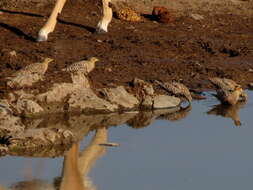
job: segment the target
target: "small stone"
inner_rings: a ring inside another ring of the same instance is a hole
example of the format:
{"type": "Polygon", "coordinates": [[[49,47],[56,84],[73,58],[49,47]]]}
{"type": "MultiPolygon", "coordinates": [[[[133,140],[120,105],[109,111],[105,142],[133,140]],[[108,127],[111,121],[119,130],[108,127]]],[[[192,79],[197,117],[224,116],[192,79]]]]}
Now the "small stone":
{"type": "Polygon", "coordinates": [[[120,87],[113,88],[103,89],[103,93],[104,93],[106,97],[111,103],[116,104],[124,108],[128,109],[132,109],[136,107],[139,103],[138,99],[131,94],[128,93],[123,86],[118,86],[120,87]]]}
{"type": "Polygon", "coordinates": [[[152,12],[152,16],[159,22],[164,23],[170,23],[175,21],[175,17],[174,16],[167,8],[163,7],[154,7],[152,12]]]}
{"type": "Polygon", "coordinates": [[[154,90],[152,84],[149,83],[143,80],[137,78],[136,77],[133,81],[134,86],[137,87],[141,88],[142,90],[145,94],[146,95],[154,95],[154,90]]]}
{"type": "Polygon", "coordinates": [[[204,18],[205,17],[199,14],[190,14],[191,17],[196,20],[203,20],[204,18]]]}
{"type": "Polygon", "coordinates": [[[21,114],[26,115],[24,116],[31,115],[41,113],[44,111],[42,107],[38,104],[35,102],[31,100],[25,99],[19,99],[17,103],[15,108],[16,108],[17,111],[21,114]]]}
{"type": "Polygon", "coordinates": [[[10,52],[11,57],[12,56],[16,56],[15,57],[17,56],[16,50],[15,52],[14,50],[10,52]]]}
{"type": "Polygon", "coordinates": [[[117,17],[121,20],[133,22],[138,22],[142,21],[142,19],[138,13],[132,9],[128,7],[125,7],[121,9],[116,11],[116,13],[117,17]]]}
{"type": "Polygon", "coordinates": [[[99,39],[98,38],[97,42],[102,43],[103,41],[99,39]]]}
{"type": "Polygon", "coordinates": [[[107,73],[108,72],[112,72],[112,69],[110,68],[106,68],[107,73]]]}
{"type": "Polygon", "coordinates": [[[152,109],[153,105],[153,98],[151,96],[147,96],[145,97],[144,98],[144,99],[141,105],[141,109],[152,109]]]}
{"type": "Polygon", "coordinates": [[[102,146],[113,147],[119,147],[121,145],[118,143],[103,143],[98,145],[102,146]]]}

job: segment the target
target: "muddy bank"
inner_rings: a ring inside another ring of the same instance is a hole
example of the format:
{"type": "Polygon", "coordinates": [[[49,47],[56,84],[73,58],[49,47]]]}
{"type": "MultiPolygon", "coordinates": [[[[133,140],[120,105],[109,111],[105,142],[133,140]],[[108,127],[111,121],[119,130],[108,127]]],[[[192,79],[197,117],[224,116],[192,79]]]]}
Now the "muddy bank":
{"type": "Polygon", "coordinates": [[[34,62],[41,61],[43,57],[52,57],[55,61],[49,67],[45,82],[41,82],[36,88],[41,89],[48,85],[52,79],[56,81],[66,81],[57,72],[67,65],[87,57],[96,56],[101,60],[90,76],[93,88],[99,88],[111,86],[125,85],[136,77],[149,81],[155,79],[166,81],[176,80],[182,82],[191,88],[212,88],[206,81],[207,77],[214,76],[231,78],[245,87],[253,80],[252,64],[253,58],[253,52],[252,48],[253,40],[252,34],[253,28],[253,18],[246,15],[239,16],[235,14],[215,14],[211,12],[200,11],[195,13],[201,15],[203,19],[197,20],[189,14],[182,16],[175,14],[176,20],[169,24],[161,24],[153,21],[146,17],[142,23],[123,22],[114,18],[107,34],[99,35],[93,33],[101,11],[100,3],[95,0],[95,3],[79,1],[75,2],[70,1],[66,5],[63,12],[60,16],[55,32],[50,35],[48,43],[34,43],[37,32],[46,20],[42,18],[50,12],[50,6],[46,8],[47,13],[29,3],[23,11],[20,7],[5,8],[1,13],[0,48],[0,92],[5,93],[6,89],[4,78],[23,67],[34,62]],[[87,11],[82,11],[84,6],[87,11]]]}

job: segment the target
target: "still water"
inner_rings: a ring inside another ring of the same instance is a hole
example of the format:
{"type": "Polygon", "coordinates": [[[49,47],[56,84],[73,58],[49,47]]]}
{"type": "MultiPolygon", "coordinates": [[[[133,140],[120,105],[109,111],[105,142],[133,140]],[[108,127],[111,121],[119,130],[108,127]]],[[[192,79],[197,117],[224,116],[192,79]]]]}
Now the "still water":
{"type": "Polygon", "coordinates": [[[230,108],[215,106],[220,103],[208,94],[206,100],[193,102],[192,109],[185,118],[173,121],[165,120],[161,118],[156,120],[148,126],[143,128],[132,128],[125,124],[107,129],[102,128],[92,132],[79,143],[73,145],[71,149],[65,154],[65,161],[63,165],[63,157],[57,158],[33,158],[8,156],[0,158],[0,186],[12,189],[23,181],[27,184],[36,182],[43,188],[37,188],[33,186],[18,189],[54,189],[54,185],[64,170],[64,179],[61,184],[62,189],[80,189],[72,183],[84,182],[84,189],[126,190],[133,189],[153,190],[157,189],[176,190],[211,190],[215,189],[222,190],[253,189],[253,124],[253,92],[249,90],[249,100],[246,105],[240,105],[230,108]],[[107,142],[119,143],[120,147],[111,147],[98,145],[107,142]]]}

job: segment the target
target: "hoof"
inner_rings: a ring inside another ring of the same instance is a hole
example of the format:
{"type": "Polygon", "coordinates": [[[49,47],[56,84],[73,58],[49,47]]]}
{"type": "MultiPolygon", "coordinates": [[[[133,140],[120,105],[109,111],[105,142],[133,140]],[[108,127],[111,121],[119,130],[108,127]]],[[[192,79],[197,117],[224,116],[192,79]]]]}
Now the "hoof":
{"type": "Polygon", "coordinates": [[[103,29],[99,28],[97,28],[95,32],[95,33],[99,34],[103,34],[108,32],[103,29]]]}
{"type": "Polygon", "coordinates": [[[42,42],[47,41],[47,36],[43,35],[40,35],[38,36],[36,41],[38,42],[42,42]]]}

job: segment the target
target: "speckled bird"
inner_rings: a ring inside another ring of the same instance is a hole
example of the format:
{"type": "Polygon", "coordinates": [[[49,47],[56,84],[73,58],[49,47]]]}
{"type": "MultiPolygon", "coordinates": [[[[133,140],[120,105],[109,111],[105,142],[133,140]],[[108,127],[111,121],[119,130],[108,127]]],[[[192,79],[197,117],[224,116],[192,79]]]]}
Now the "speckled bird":
{"type": "Polygon", "coordinates": [[[83,61],[76,62],[70,65],[63,69],[61,70],[63,71],[75,73],[73,72],[82,72],[86,74],[87,74],[92,71],[95,67],[95,64],[98,60],[99,62],[99,59],[95,57],[92,57],[87,60],[83,60],[83,61]]]}
{"type": "Polygon", "coordinates": [[[176,96],[185,98],[186,100],[190,102],[192,101],[192,97],[190,92],[188,88],[183,84],[178,82],[170,82],[162,83],[158,81],[154,81],[167,91],[172,94],[176,96]]]}
{"type": "Polygon", "coordinates": [[[226,104],[235,105],[239,100],[246,101],[248,96],[247,95],[243,90],[241,86],[234,81],[230,79],[224,78],[220,78],[216,77],[214,78],[209,78],[209,80],[212,84],[216,86],[217,90],[216,89],[217,94],[215,95],[217,98],[222,104],[226,104]]]}
{"type": "Polygon", "coordinates": [[[54,60],[50,58],[44,58],[46,59],[42,62],[39,62],[28,65],[25,67],[16,72],[13,76],[20,76],[31,74],[35,74],[44,75],[48,68],[48,64],[54,60]]]}

